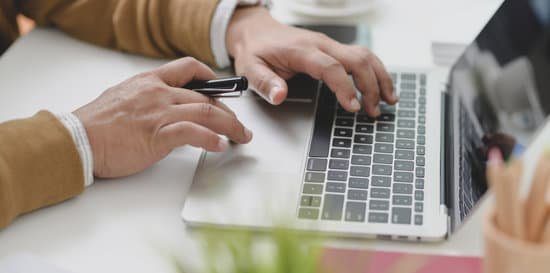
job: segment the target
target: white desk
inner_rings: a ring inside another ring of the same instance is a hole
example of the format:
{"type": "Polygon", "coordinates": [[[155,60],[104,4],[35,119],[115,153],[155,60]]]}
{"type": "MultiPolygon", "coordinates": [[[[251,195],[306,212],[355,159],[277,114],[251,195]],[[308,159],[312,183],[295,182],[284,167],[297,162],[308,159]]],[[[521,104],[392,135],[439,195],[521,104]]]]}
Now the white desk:
{"type": "MultiPolygon", "coordinates": [[[[200,152],[192,148],[185,148],[174,152],[167,158],[145,172],[135,176],[111,181],[98,181],[82,195],[70,201],[20,217],[10,226],[0,232],[0,258],[14,253],[23,252],[35,254],[56,265],[74,272],[172,272],[166,253],[176,254],[196,268],[201,253],[191,230],[186,229],[179,216],[200,152]]],[[[38,29],[18,41],[0,60],[0,121],[28,116],[40,109],[48,109],[54,112],[71,111],[96,97],[106,88],[139,72],[147,70],[165,62],[120,53],[95,47],[72,39],[54,30],[38,29]]],[[[473,39],[477,30],[497,6],[500,0],[432,1],[389,0],[382,2],[376,12],[370,14],[367,19],[372,26],[373,48],[388,65],[397,64],[403,66],[432,66],[429,39],[446,28],[467,40],[473,39]],[[461,18],[468,21],[469,30],[463,30],[461,18]]],[[[384,249],[417,252],[475,255],[481,254],[480,213],[476,213],[466,226],[448,241],[435,244],[418,244],[361,240],[334,240],[334,244],[348,247],[384,249]]],[[[287,22],[316,21],[287,13],[280,7],[276,7],[273,14],[287,22]]],[[[353,17],[349,21],[358,21],[361,17],[353,17]]]]}

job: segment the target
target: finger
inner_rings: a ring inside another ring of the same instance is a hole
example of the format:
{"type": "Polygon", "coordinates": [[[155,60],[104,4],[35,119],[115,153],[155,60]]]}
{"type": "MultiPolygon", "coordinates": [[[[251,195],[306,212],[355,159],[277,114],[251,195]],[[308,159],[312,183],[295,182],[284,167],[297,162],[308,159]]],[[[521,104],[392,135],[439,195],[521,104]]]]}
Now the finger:
{"type": "Polygon", "coordinates": [[[369,52],[366,48],[352,47],[344,45],[332,40],[325,40],[320,45],[321,49],[341,62],[347,70],[353,74],[354,81],[358,89],[363,95],[363,103],[365,107],[365,111],[372,116],[376,116],[380,115],[380,110],[379,105],[381,93],[381,83],[385,82],[377,76],[374,67],[375,56],[369,52]]]}
{"type": "Polygon", "coordinates": [[[375,73],[377,77],[379,85],[381,89],[381,95],[383,100],[392,105],[398,102],[398,98],[395,92],[392,79],[387,70],[379,58],[375,55],[373,55],[374,58],[372,66],[375,73]]]}
{"type": "Polygon", "coordinates": [[[230,114],[235,116],[234,111],[230,109],[227,105],[215,98],[210,97],[191,90],[180,88],[175,88],[169,87],[172,94],[173,104],[178,104],[201,103],[209,103],[215,106],[220,108],[230,114]]]}
{"type": "Polygon", "coordinates": [[[261,96],[267,101],[275,105],[279,105],[286,99],[288,91],[288,87],[286,81],[284,80],[272,70],[261,60],[256,60],[254,64],[248,65],[244,73],[244,74],[248,79],[251,84],[260,96],[261,96]]]}
{"type": "Polygon", "coordinates": [[[203,126],[186,121],[174,123],[161,128],[158,133],[156,141],[165,154],[178,147],[189,145],[207,150],[207,151],[218,152],[225,151],[229,146],[228,141],[211,130],[203,126]]]}
{"type": "Polygon", "coordinates": [[[334,58],[319,50],[312,52],[304,52],[300,51],[290,57],[289,63],[291,67],[299,72],[304,72],[317,79],[324,81],[327,85],[335,94],[342,107],[351,112],[356,112],[360,110],[361,106],[357,98],[356,91],[343,65],[334,58]]]}
{"type": "Polygon", "coordinates": [[[225,135],[236,143],[248,143],[252,138],[252,132],[248,129],[238,120],[236,116],[232,115],[217,107],[211,104],[205,103],[193,103],[195,104],[175,105],[167,109],[167,110],[163,119],[163,124],[170,124],[185,121],[189,121],[205,127],[219,134],[225,135]]]}
{"type": "Polygon", "coordinates": [[[214,79],[216,76],[214,72],[206,65],[191,57],[184,57],[168,63],[152,71],[157,75],[158,77],[168,85],[174,87],[180,87],[184,85],[193,80],[207,80],[214,79]]]}

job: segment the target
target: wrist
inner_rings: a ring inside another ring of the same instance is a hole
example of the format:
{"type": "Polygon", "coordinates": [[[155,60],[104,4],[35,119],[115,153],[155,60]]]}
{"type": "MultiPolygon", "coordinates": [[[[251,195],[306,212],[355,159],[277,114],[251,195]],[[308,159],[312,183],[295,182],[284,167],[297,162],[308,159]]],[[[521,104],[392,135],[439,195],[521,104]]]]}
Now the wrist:
{"type": "Polygon", "coordinates": [[[236,58],[246,47],[246,43],[254,38],[254,34],[259,27],[268,27],[273,24],[278,24],[278,22],[272,18],[269,12],[265,7],[259,6],[245,7],[238,7],[235,11],[228,25],[226,36],[226,47],[228,52],[231,57],[236,58]]]}

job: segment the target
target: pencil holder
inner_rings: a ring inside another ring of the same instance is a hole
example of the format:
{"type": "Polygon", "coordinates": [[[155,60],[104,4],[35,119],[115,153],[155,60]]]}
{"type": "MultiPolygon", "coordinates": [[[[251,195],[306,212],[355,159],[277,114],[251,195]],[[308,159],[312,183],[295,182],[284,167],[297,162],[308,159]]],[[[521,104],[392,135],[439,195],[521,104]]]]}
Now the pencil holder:
{"type": "Polygon", "coordinates": [[[501,231],[496,224],[495,210],[493,209],[485,218],[483,230],[485,249],[483,268],[485,273],[545,273],[550,272],[550,245],[535,243],[517,239],[501,231]]]}

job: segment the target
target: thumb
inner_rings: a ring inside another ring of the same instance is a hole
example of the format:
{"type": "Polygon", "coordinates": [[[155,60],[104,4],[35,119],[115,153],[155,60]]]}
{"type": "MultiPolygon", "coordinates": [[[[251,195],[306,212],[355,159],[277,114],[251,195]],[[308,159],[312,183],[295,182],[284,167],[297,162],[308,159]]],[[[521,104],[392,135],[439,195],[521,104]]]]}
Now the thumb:
{"type": "Polygon", "coordinates": [[[264,63],[259,62],[249,66],[245,74],[251,84],[258,94],[264,98],[267,101],[274,105],[279,105],[286,99],[288,91],[288,87],[286,81],[278,75],[264,63]]]}

